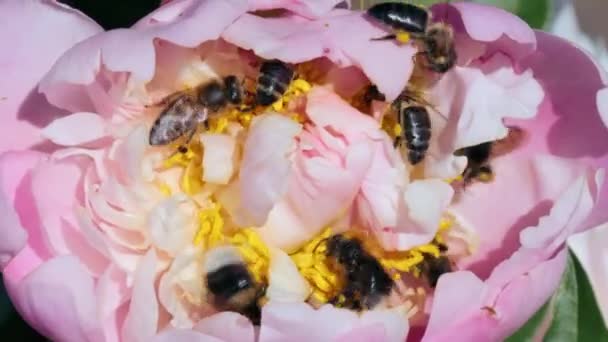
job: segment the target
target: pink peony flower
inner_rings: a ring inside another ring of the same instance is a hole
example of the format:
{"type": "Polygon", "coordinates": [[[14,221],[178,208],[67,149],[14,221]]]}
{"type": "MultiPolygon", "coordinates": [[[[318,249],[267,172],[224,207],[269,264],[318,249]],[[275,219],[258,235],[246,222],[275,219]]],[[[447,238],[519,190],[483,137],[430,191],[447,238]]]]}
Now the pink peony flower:
{"type": "Polygon", "coordinates": [[[608,163],[608,93],[604,74],[584,52],[564,40],[530,29],[521,20],[501,10],[466,2],[434,6],[433,18],[452,24],[459,61],[453,69],[432,79],[426,90],[432,124],[430,147],[423,164],[413,167],[393,145],[391,130],[386,129],[388,103],[399,96],[415,70],[415,45],[371,40],[387,32],[360,12],[335,8],[339,1],[186,0],[169,2],[128,29],[105,31],[78,11],[52,1],[6,1],[0,5],[1,37],[14,48],[0,57],[0,68],[8,81],[0,85],[0,111],[4,116],[0,163],[0,264],[8,293],[19,312],[38,331],[55,341],[381,341],[502,340],[521,327],[555,290],[565,267],[565,240],[571,235],[608,221],[603,167],[608,163]],[[255,81],[261,59],[277,59],[295,66],[298,74],[285,95],[274,105],[248,112],[230,111],[210,120],[210,129],[196,133],[186,152],[176,152],[174,146],[150,147],[147,135],[160,110],[150,106],[170,93],[228,75],[255,81]],[[328,233],[354,232],[378,242],[380,263],[397,279],[387,302],[359,313],[325,303],[336,285],[323,269],[325,255],[315,248],[328,233]],[[259,328],[241,314],[223,310],[211,302],[204,275],[216,266],[211,255],[223,244],[232,244],[234,255],[266,289],[259,328]],[[453,154],[459,149],[504,138],[513,124],[526,133],[526,139],[510,153],[491,160],[495,180],[461,187],[447,181],[462,174],[468,158],[453,154]],[[416,264],[402,266],[436,247],[441,238],[456,269],[441,276],[435,289],[414,276],[416,264]],[[355,106],[359,89],[375,83],[388,102],[374,101],[369,112],[355,106]],[[255,12],[270,9],[285,9],[274,14],[255,12]]]}

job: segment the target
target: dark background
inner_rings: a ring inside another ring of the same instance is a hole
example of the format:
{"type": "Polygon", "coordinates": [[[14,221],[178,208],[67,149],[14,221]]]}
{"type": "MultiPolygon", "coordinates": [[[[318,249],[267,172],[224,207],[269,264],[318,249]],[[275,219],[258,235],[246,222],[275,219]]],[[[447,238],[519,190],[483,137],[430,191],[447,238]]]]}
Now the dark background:
{"type": "MultiPolygon", "coordinates": [[[[140,18],[146,15],[159,6],[161,0],[59,0],[61,2],[78,9],[93,19],[107,30],[122,27],[129,27],[133,24],[140,18]]],[[[25,323],[11,305],[10,301],[5,292],[4,284],[0,280],[0,340],[5,341],[46,341],[48,340],[38,334],[25,323]]]]}

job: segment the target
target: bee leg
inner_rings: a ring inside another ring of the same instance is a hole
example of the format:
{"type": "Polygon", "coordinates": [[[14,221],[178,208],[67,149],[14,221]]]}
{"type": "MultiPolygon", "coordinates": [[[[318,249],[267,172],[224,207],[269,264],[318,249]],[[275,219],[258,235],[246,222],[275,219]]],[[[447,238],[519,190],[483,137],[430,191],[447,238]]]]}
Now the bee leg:
{"type": "Polygon", "coordinates": [[[374,41],[380,41],[389,40],[393,40],[397,38],[397,35],[395,34],[390,34],[388,35],[376,38],[372,38],[369,40],[374,41]]]}
{"type": "Polygon", "coordinates": [[[393,143],[394,147],[394,148],[398,148],[401,144],[402,140],[402,137],[401,136],[397,136],[397,138],[396,136],[393,143]]]}

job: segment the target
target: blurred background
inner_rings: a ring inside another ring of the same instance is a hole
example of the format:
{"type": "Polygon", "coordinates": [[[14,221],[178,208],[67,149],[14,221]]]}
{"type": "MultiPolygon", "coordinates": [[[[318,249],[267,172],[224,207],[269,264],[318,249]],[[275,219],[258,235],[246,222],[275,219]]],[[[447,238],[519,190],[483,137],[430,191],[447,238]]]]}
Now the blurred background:
{"type": "MultiPolygon", "coordinates": [[[[608,27],[606,16],[608,12],[608,0],[471,0],[476,2],[489,4],[503,8],[517,15],[527,22],[533,28],[545,30],[572,41],[593,55],[604,69],[608,71],[608,53],[606,49],[608,45],[608,27]]],[[[61,0],[66,4],[78,9],[96,21],[106,29],[111,29],[130,26],[142,17],[159,6],[162,0],[61,0]]],[[[10,337],[10,341],[44,341],[46,340],[26,325],[15,311],[6,295],[3,283],[0,281],[0,331],[3,337],[10,337]]],[[[363,9],[375,3],[386,2],[381,0],[351,0],[352,6],[357,9],[363,9]]],[[[411,3],[427,5],[440,2],[445,2],[445,0],[412,0],[411,3]]]]}

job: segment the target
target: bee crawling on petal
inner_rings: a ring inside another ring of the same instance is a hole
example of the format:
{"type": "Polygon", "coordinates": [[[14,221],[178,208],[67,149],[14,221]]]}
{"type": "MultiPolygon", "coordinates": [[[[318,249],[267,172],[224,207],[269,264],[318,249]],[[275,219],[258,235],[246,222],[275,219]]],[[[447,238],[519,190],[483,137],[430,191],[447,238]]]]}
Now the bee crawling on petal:
{"type": "Polygon", "coordinates": [[[429,11],[421,7],[412,4],[397,2],[386,2],[374,5],[367,10],[367,15],[394,30],[394,33],[373,40],[388,40],[395,39],[402,43],[407,43],[412,39],[420,44],[422,50],[418,53],[422,58],[423,63],[426,68],[434,72],[440,73],[444,73],[451,69],[455,64],[457,59],[457,55],[454,44],[453,30],[447,23],[429,23],[431,15],[429,11]]]}
{"type": "Polygon", "coordinates": [[[158,104],[164,107],[153,124],[149,134],[149,144],[155,146],[171,144],[180,138],[185,137],[186,141],[190,141],[200,125],[206,125],[209,116],[218,112],[229,105],[237,106],[243,103],[244,93],[240,82],[236,76],[231,75],[224,78],[222,82],[215,80],[200,85],[194,88],[176,92],[162,99],[158,104]]]}

